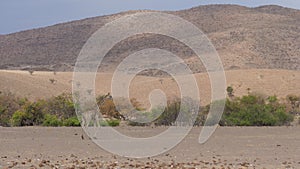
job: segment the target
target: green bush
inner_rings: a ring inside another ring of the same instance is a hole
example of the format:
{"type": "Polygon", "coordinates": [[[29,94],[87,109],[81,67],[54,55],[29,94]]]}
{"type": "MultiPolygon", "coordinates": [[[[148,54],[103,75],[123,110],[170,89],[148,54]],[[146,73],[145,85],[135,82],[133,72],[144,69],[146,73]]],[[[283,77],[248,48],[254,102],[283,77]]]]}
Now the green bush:
{"type": "Polygon", "coordinates": [[[16,126],[34,126],[43,124],[44,119],[43,106],[43,102],[37,101],[39,102],[31,103],[26,103],[23,107],[22,109],[18,110],[12,115],[11,120],[11,125],[16,126]]]}
{"type": "MultiPolygon", "coordinates": [[[[31,126],[35,125],[52,126],[80,126],[80,122],[75,113],[75,107],[72,99],[72,95],[68,94],[64,94],[44,100],[40,100],[33,102],[28,101],[26,98],[21,99],[9,93],[4,93],[0,92],[0,126],[31,126]]],[[[299,97],[295,96],[291,96],[287,97],[289,102],[284,104],[279,103],[279,99],[275,96],[265,97],[251,94],[241,97],[232,97],[226,100],[224,112],[219,124],[223,126],[265,126],[288,125],[292,122],[295,115],[299,108],[299,97]]],[[[128,124],[134,126],[145,126],[153,123],[156,125],[173,125],[178,117],[180,111],[187,112],[182,115],[184,116],[179,117],[179,121],[185,122],[192,114],[188,112],[191,106],[180,109],[181,100],[177,100],[168,103],[166,108],[157,108],[149,112],[144,112],[137,115],[137,119],[141,118],[154,119],[154,121],[150,123],[140,123],[128,121],[128,124]]],[[[120,120],[126,118],[116,111],[111,97],[108,94],[107,96],[99,97],[97,102],[101,111],[110,118],[117,119],[115,120],[100,121],[100,126],[119,126],[120,120]]],[[[208,125],[214,125],[219,118],[214,115],[208,116],[210,105],[205,106],[207,107],[202,108],[197,117],[195,125],[204,125],[205,119],[214,119],[209,121],[208,125]]],[[[137,101],[134,101],[135,108],[138,109],[139,105],[137,101]]],[[[187,103],[192,103],[189,99],[187,103]]],[[[220,104],[216,102],[212,104],[220,104]]]]}
{"type": "Polygon", "coordinates": [[[121,121],[117,119],[114,119],[110,120],[104,120],[100,121],[100,126],[109,126],[114,127],[119,126],[120,122],[121,121]]]}
{"type": "Polygon", "coordinates": [[[20,110],[23,105],[28,102],[27,99],[20,99],[14,95],[10,93],[4,93],[0,91],[0,126],[2,126],[6,127],[11,126],[11,119],[13,114],[18,110],[20,110]]]}
{"type": "Polygon", "coordinates": [[[20,111],[16,111],[13,115],[11,119],[11,125],[14,126],[23,126],[27,124],[28,118],[27,114],[24,112],[20,111]]]}
{"type": "Polygon", "coordinates": [[[114,120],[109,120],[108,122],[109,126],[116,127],[114,126],[119,126],[120,122],[121,121],[116,119],[114,120]]]}
{"type": "Polygon", "coordinates": [[[56,115],[46,114],[43,122],[43,126],[51,126],[55,127],[62,126],[62,121],[58,119],[56,115]]]}
{"type": "Polygon", "coordinates": [[[56,116],[61,119],[68,119],[68,118],[76,116],[74,103],[73,102],[72,95],[70,94],[65,94],[65,93],[58,96],[45,100],[46,103],[44,109],[45,112],[56,116]]]}
{"type": "Polygon", "coordinates": [[[29,103],[23,106],[23,111],[26,113],[27,117],[27,121],[26,125],[33,126],[35,126],[43,124],[44,116],[44,110],[45,104],[46,104],[44,100],[39,100],[39,101],[31,103],[29,103]]]}
{"type": "Polygon", "coordinates": [[[80,126],[80,122],[77,117],[78,116],[74,116],[69,118],[68,118],[64,120],[63,121],[63,126],[80,126]]]}
{"type": "MultiPolygon", "coordinates": [[[[199,106],[199,105],[196,101],[191,98],[187,97],[185,97],[181,99],[175,99],[173,102],[169,102],[162,112],[163,112],[154,122],[154,124],[158,126],[162,125],[167,126],[175,125],[184,126],[195,125],[197,122],[196,118],[197,119],[198,111],[195,111],[200,108],[195,106],[199,106]],[[194,112],[190,111],[194,109],[194,112]],[[191,121],[194,120],[196,121],[191,121]]],[[[157,114],[156,112],[152,112],[152,113],[155,118],[157,114]]],[[[199,118],[198,118],[199,121],[201,119],[199,118]]],[[[162,110],[162,108],[159,109],[162,110]]]]}
{"type": "Polygon", "coordinates": [[[278,102],[275,96],[270,97],[266,100],[260,96],[252,95],[248,95],[241,98],[237,98],[233,100],[227,100],[225,106],[225,110],[223,114],[222,118],[219,125],[228,126],[266,126],[285,125],[289,124],[293,120],[293,116],[287,113],[286,107],[278,102]]]}

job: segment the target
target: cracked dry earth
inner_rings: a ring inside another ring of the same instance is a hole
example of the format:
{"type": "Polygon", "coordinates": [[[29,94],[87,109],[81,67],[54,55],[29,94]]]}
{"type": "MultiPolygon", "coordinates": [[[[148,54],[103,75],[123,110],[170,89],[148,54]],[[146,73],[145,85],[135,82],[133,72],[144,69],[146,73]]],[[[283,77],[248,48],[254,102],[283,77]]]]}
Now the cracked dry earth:
{"type": "MultiPolygon", "coordinates": [[[[186,168],[190,169],[201,168],[218,169],[253,168],[280,169],[293,168],[295,169],[300,168],[300,127],[219,127],[207,143],[201,145],[198,143],[198,137],[202,127],[195,127],[181,143],[170,151],[155,157],[136,159],[127,158],[114,155],[101,149],[86,136],[81,128],[69,128],[65,127],[57,128],[35,127],[13,128],[6,128],[0,127],[0,168],[57,168],[69,169],[100,168],[109,168],[113,169],[124,168],[186,168]]],[[[165,130],[167,127],[118,127],[116,129],[125,134],[140,137],[146,137],[155,135],[165,130]]]]}

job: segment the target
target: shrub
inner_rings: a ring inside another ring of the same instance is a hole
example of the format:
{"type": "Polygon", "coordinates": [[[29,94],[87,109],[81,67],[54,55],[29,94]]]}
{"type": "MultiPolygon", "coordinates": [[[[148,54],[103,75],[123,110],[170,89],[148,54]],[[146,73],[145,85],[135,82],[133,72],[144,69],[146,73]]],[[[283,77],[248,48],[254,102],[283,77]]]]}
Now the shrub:
{"type": "Polygon", "coordinates": [[[109,126],[114,127],[119,126],[120,122],[121,121],[117,119],[114,119],[110,120],[104,120],[100,121],[100,126],[109,126]]]}
{"type": "Polygon", "coordinates": [[[27,125],[27,123],[28,117],[26,113],[21,111],[16,111],[13,115],[11,119],[11,125],[14,126],[22,126],[27,125]]]}
{"type": "Polygon", "coordinates": [[[0,92],[0,126],[11,126],[10,121],[11,119],[13,114],[18,110],[20,110],[23,105],[28,102],[27,99],[20,99],[14,95],[10,93],[8,93],[0,92]]]}
{"type": "Polygon", "coordinates": [[[228,86],[226,90],[229,97],[233,97],[233,87],[229,86],[228,86]]]}
{"type": "MultiPolygon", "coordinates": [[[[199,111],[195,111],[199,109],[199,105],[196,101],[191,98],[187,97],[185,97],[181,99],[175,99],[173,102],[169,102],[163,112],[154,122],[155,125],[162,125],[169,126],[173,125],[182,126],[186,126],[195,125],[195,121],[197,124],[197,118],[199,111]]],[[[152,116],[156,117],[157,113],[156,112],[152,112],[152,116]]]]}
{"type": "Polygon", "coordinates": [[[43,123],[44,117],[44,111],[45,101],[43,100],[39,100],[39,101],[32,103],[28,103],[23,106],[23,110],[21,111],[25,112],[27,118],[26,120],[26,124],[24,124],[28,126],[32,126],[41,125],[43,123]]]}
{"type": "Polygon", "coordinates": [[[204,126],[205,122],[207,118],[207,113],[204,111],[200,112],[199,113],[194,124],[194,126],[204,126]]]}
{"type": "Polygon", "coordinates": [[[51,126],[55,127],[63,125],[62,124],[61,120],[58,119],[57,116],[49,114],[46,114],[43,122],[43,126],[51,126]]]}
{"type": "Polygon", "coordinates": [[[267,126],[284,125],[289,124],[293,120],[293,116],[287,113],[286,107],[278,102],[276,97],[274,96],[268,98],[268,104],[265,99],[259,96],[253,95],[248,95],[241,98],[237,98],[231,101],[227,99],[225,106],[225,110],[223,114],[222,118],[219,125],[230,126],[267,126]]]}
{"type": "Polygon", "coordinates": [[[120,122],[120,120],[115,119],[113,120],[109,120],[107,121],[108,125],[113,127],[118,126],[119,126],[120,122]]]}
{"type": "Polygon", "coordinates": [[[174,124],[178,116],[179,115],[181,102],[179,101],[175,101],[171,103],[168,103],[167,107],[163,112],[155,121],[155,125],[162,125],[169,126],[174,124]]]}
{"type": "Polygon", "coordinates": [[[73,104],[73,99],[71,94],[65,94],[65,93],[58,96],[50,98],[45,101],[46,102],[44,110],[45,112],[56,116],[61,119],[68,119],[68,118],[76,116],[74,102],[73,104]]]}
{"type": "Polygon", "coordinates": [[[77,117],[78,116],[73,116],[75,117],[71,117],[67,119],[63,120],[63,125],[66,126],[80,126],[80,122],[77,117]]]}
{"type": "Polygon", "coordinates": [[[33,75],[34,71],[35,70],[28,70],[29,74],[32,75],[33,75]]]}

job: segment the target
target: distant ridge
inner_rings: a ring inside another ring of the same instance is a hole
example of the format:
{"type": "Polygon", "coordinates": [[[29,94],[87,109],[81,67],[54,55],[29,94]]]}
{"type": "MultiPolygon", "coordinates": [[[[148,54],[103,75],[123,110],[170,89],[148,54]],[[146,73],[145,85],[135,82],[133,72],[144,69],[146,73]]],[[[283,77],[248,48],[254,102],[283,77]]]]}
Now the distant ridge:
{"type": "MultiPolygon", "coordinates": [[[[251,8],[235,5],[206,5],[180,11],[171,12],[167,12],[181,17],[193,23],[206,33],[216,48],[223,62],[225,69],[281,69],[300,70],[300,11],[298,10],[272,5],[251,8]]],[[[105,24],[117,18],[130,13],[142,12],[140,11],[129,11],[116,14],[90,18],[64,23],[57,24],[52,26],[24,31],[6,35],[0,35],[0,69],[32,69],[41,70],[72,71],[74,65],[77,57],[82,47],[90,36],[98,29],[105,24]]],[[[145,34],[129,38],[123,41],[109,52],[101,69],[105,71],[112,71],[122,59],[137,50],[152,47],[162,48],[170,51],[184,58],[194,72],[204,72],[204,67],[199,65],[193,52],[184,45],[167,37],[149,34],[145,34]]],[[[153,74],[153,72],[145,72],[149,74],[153,74]]]]}

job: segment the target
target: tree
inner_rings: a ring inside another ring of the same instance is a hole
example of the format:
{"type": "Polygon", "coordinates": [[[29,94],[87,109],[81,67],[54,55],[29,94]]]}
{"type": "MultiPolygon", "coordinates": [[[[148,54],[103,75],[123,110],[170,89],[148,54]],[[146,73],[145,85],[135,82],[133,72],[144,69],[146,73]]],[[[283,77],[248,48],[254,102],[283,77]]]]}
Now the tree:
{"type": "Polygon", "coordinates": [[[28,70],[28,72],[31,74],[29,75],[33,75],[34,71],[35,70],[30,69],[32,70],[28,70]]]}
{"type": "Polygon", "coordinates": [[[15,112],[21,108],[27,101],[28,103],[27,99],[21,99],[10,93],[2,92],[1,91],[0,98],[0,126],[9,126],[11,125],[10,120],[14,112],[15,112]]]}
{"type": "Polygon", "coordinates": [[[226,90],[228,95],[230,98],[234,96],[233,93],[233,88],[230,86],[228,86],[226,90]]]}
{"type": "Polygon", "coordinates": [[[284,125],[288,124],[293,120],[293,116],[287,112],[285,105],[279,103],[276,97],[272,96],[267,100],[262,97],[258,95],[248,95],[241,98],[237,98],[233,100],[227,100],[225,105],[225,109],[221,120],[219,125],[232,126],[267,126],[284,125]]]}
{"type": "Polygon", "coordinates": [[[76,116],[74,102],[73,104],[73,99],[71,94],[67,94],[65,93],[58,96],[50,98],[45,101],[46,103],[44,110],[44,112],[46,112],[50,114],[55,115],[60,119],[67,119],[76,116]]]}

